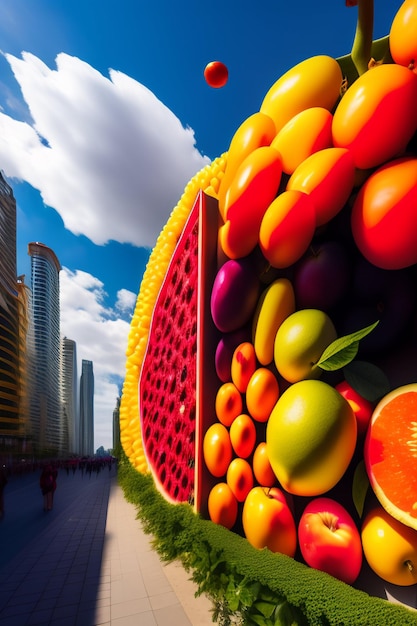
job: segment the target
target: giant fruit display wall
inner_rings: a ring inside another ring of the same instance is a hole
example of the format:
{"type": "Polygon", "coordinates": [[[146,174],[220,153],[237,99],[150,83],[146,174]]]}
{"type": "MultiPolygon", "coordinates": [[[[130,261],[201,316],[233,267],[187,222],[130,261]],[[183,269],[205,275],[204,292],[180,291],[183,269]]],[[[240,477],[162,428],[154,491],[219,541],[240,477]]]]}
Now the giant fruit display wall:
{"type": "MultiPolygon", "coordinates": [[[[311,594],[323,571],[338,583],[383,599],[388,609],[394,602],[408,606],[393,623],[417,623],[417,326],[417,0],[406,0],[397,12],[387,37],[372,42],[372,1],[358,0],[358,23],[352,53],[338,59],[321,54],[304,60],[275,80],[255,111],[237,129],[226,152],[190,180],[153,248],[142,282],[129,334],[126,374],[120,411],[121,442],[131,464],[139,473],[152,475],[155,486],[171,506],[188,506],[195,515],[244,538],[255,552],[271,551],[279,559],[294,559],[310,572],[311,594]]],[[[321,623],[342,624],[336,613],[321,623]]]]}

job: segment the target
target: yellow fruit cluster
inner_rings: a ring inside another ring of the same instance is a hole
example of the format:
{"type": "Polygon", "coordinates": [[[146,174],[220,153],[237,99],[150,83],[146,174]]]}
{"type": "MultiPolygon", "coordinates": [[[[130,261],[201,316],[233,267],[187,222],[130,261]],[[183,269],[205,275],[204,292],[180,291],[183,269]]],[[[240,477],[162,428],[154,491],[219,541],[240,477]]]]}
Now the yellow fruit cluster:
{"type": "Polygon", "coordinates": [[[141,437],[138,398],[138,386],[141,367],[146,351],[153,309],[175,248],[194,203],[199,190],[203,190],[206,194],[217,197],[219,185],[226,166],[226,154],[223,154],[201,170],[189,181],[179,201],[159,236],[152,252],[145,270],[130,327],[126,357],[126,371],[120,407],[120,434],[122,447],[133,466],[141,473],[147,473],[149,469],[141,437]]]}

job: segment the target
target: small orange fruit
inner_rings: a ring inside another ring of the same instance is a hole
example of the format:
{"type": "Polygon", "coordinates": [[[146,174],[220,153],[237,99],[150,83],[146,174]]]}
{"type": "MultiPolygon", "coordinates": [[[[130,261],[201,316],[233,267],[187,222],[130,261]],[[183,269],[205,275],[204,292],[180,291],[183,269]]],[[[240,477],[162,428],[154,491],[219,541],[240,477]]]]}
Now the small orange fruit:
{"type": "Polygon", "coordinates": [[[213,476],[218,477],[224,476],[232,458],[232,447],[228,430],[223,424],[215,423],[208,428],[204,437],[203,444],[203,452],[204,460],[208,470],[213,476]]]}
{"type": "Polygon", "coordinates": [[[253,487],[254,482],[252,469],[249,463],[245,459],[239,458],[234,458],[228,467],[226,479],[227,483],[238,502],[243,502],[253,487]]]}
{"type": "Polygon", "coordinates": [[[256,427],[251,417],[246,414],[240,414],[233,422],[230,427],[230,438],[233,449],[237,456],[243,458],[249,457],[255,447],[256,439],[256,427]]]}
{"type": "Polygon", "coordinates": [[[235,350],[232,358],[231,369],[231,377],[233,382],[239,391],[243,393],[245,392],[249,381],[256,368],[256,359],[255,348],[251,342],[242,342],[235,350]]]}
{"type": "Polygon", "coordinates": [[[260,442],[256,448],[253,457],[253,471],[256,479],[260,486],[265,487],[271,487],[278,483],[269,461],[267,450],[266,442],[260,442]]]}
{"type": "Polygon", "coordinates": [[[246,403],[249,414],[256,420],[260,422],[266,422],[279,397],[279,385],[277,379],[272,371],[266,368],[258,368],[251,377],[248,383],[246,391],[246,403]]]}
{"type": "Polygon", "coordinates": [[[223,526],[229,529],[233,527],[236,522],[238,511],[238,503],[230,487],[226,483],[222,482],[215,485],[211,490],[208,497],[208,511],[210,519],[215,523],[223,526]]]}
{"type": "Polygon", "coordinates": [[[225,382],[217,391],[215,403],[215,410],[218,420],[225,426],[229,427],[237,416],[242,413],[243,403],[241,394],[233,382],[225,382]]]}

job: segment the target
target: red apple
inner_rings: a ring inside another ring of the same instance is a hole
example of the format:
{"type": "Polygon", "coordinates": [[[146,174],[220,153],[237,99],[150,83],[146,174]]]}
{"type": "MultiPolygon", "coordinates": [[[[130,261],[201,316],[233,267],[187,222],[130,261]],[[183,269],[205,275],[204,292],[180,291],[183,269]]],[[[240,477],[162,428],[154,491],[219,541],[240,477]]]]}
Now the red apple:
{"type": "Polygon", "coordinates": [[[335,386],[335,387],[350,404],[353,410],[357,420],[358,436],[365,434],[374,409],[374,404],[362,396],[345,380],[335,386]]]}
{"type": "Polygon", "coordinates": [[[253,488],[247,496],[243,506],[242,517],[243,529],[246,537],[250,544],[259,549],[267,548],[274,552],[279,552],[292,557],[296,554],[297,534],[294,518],[290,509],[283,491],[276,487],[266,488],[258,486],[253,488]]]}
{"type": "Polygon", "coordinates": [[[353,583],[358,576],[362,565],[362,548],[360,535],[353,519],[345,508],[333,499],[321,497],[313,500],[307,505],[301,516],[298,529],[298,536],[301,553],[305,561],[309,566],[327,573],[349,584],[353,583]]]}
{"type": "Polygon", "coordinates": [[[227,82],[228,78],[228,71],[227,66],[223,63],[219,61],[212,61],[205,66],[204,75],[205,79],[208,85],[215,88],[220,88],[224,86],[227,82]]]}

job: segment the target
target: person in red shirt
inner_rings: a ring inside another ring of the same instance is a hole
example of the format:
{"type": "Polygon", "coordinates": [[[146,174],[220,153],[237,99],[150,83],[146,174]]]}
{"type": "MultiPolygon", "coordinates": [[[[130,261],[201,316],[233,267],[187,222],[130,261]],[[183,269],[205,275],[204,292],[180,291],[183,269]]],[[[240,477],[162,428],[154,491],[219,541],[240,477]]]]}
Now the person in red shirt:
{"type": "Polygon", "coordinates": [[[44,511],[48,511],[52,510],[53,506],[54,494],[56,489],[57,483],[56,481],[57,477],[57,472],[56,468],[49,464],[43,468],[40,478],[40,487],[43,495],[44,503],[44,511]]]}

